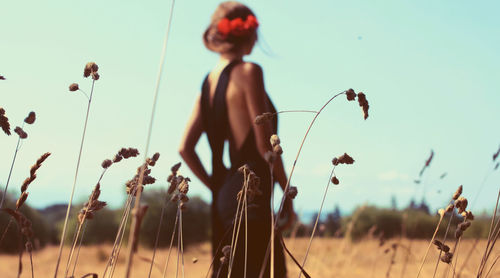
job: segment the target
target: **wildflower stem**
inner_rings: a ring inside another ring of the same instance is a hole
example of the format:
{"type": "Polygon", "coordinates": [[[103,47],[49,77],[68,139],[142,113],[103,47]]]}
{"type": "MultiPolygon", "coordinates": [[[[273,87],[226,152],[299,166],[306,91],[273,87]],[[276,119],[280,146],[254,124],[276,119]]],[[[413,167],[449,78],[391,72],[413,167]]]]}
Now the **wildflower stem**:
{"type": "Polygon", "coordinates": [[[161,228],[163,221],[163,220],[165,209],[168,204],[166,198],[163,203],[160,215],[160,218],[157,230],[154,247],[153,249],[153,253],[151,261],[150,270],[149,268],[148,278],[152,277],[151,276],[152,270],[154,263],[156,252],[158,246],[161,228]]]}
{"type": "Polygon", "coordinates": [[[92,83],[91,91],[88,103],[86,115],[83,132],[81,140],[80,148],[75,172],[73,184],[71,193],[67,208],[66,214],[64,222],[63,229],[60,241],[59,251],[55,269],[54,278],[57,278],[58,270],[61,258],[67,230],[69,216],[75,190],[80,164],[84,143],[87,127],[90,109],[92,101],[93,92],[94,90],[95,80],[93,80],[92,83]]]}
{"type": "MultiPolygon", "coordinates": [[[[317,217],[316,218],[315,222],[310,239],[309,240],[308,246],[302,263],[301,268],[304,268],[306,263],[307,259],[314,236],[321,214],[322,210],[326,197],[332,177],[334,174],[335,166],[334,166],[329,177],[322,200],[317,217]]],[[[301,277],[302,273],[301,271],[299,274],[299,278],[301,277]]]]}
{"type": "Polygon", "coordinates": [[[165,265],[163,272],[163,276],[161,277],[165,278],[166,277],[166,273],[168,266],[169,261],[171,254],[173,243],[175,237],[176,231],[177,226],[179,217],[178,211],[177,211],[173,229],[170,243],[169,250],[165,265]]]}
{"type": "Polygon", "coordinates": [[[432,238],[431,239],[425,253],[424,258],[423,258],[420,266],[416,277],[418,278],[420,274],[424,264],[429,251],[436,236],[439,229],[441,223],[444,217],[444,213],[440,215],[440,218],[435,230],[435,231],[432,238]]]}
{"type": "MultiPolygon", "coordinates": [[[[289,188],[291,179],[293,175],[297,162],[306,139],[311,129],[317,118],[327,105],[334,99],[338,96],[344,94],[345,94],[346,90],[342,92],[338,93],[329,99],[318,111],[312,120],[303,138],[295,159],[287,181],[286,185],[283,192],[287,192],[289,188]]],[[[283,209],[285,198],[286,200],[286,194],[284,194],[281,200],[280,206],[277,215],[280,215],[283,209]]],[[[275,225],[276,227],[276,222],[275,225]]]]}
{"type": "MultiPolygon", "coordinates": [[[[443,238],[443,246],[446,242],[447,236],[449,231],[450,225],[453,219],[455,213],[455,209],[453,209],[451,213],[451,214],[447,227],[445,234],[443,238]]],[[[438,256],[433,275],[433,278],[436,276],[437,271],[439,264],[441,256],[443,250],[440,250],[439,256],[438,256]]]]}
{"type": "Polygon", "coordinates": [[[87,225],[87,223],[86,222],[83,228],[82,235],[80,238],[79,244],[76,257],[75,260],[74,266],[73,268],[71,277],[74,277],[74,275],[76,268],[79,257],[80,252],[83,240],[83,239],[87,225]]]}
{"type": "Polygon", "coordinates": [[[2,198],[0,202],[0,209],[3,208],[3,204],[6,197],[8,187],[13,169],[16,159],[19,148],[19,146],[21,139],[22,138],[18,137],[17,143],[13,158],[8,176],[8,177],[3,194],[2,193],[2,198]]]}

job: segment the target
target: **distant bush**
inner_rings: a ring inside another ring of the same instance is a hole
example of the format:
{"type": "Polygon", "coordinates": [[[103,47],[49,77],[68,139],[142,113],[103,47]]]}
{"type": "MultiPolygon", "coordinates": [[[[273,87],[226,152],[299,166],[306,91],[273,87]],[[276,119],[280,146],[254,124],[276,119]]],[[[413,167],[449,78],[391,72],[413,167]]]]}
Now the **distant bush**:
{"type": "MultiPolygon", "coordinates": [[[[41,248],[51,241],[51,235],[49,225],[43,217],[36,209],[32,209],[26,202],[20,210],[22,214],[26,216],[32,223],[32,227],[34,232],[33,242],[35,249],[41,248]]],[[[3,240],[0,245],[0,252],[11,253],[19,252],[19,231],[16,222],[13,220],[3,240]]],[[[0,238],[6,229],[11,218],[6,212],[0,212],[0,238]]],[[[5,208],[10,208],[15,209],[15,201],[11,196],[7,195],[4,205],[5,208]]],[[[23,241],[22,245],[23,249],[25,241],[23,241]]]]}
{"type": "MultiPolygon", "coordinates": [[[[351,216],[343,219],[342,224],[342,229],[343,233],[347,233],[349,229],[349,225],[353,225],[348,236],[353,240],[358,240],[366,236],[372,227],[376,227],[375,234],[388,238],[400,236],[404,233],[409,238],[431,238],[439,220],[439,215],[430,215],[421,210],[414,210],[410,209],[399,211],[391,209],[378,208],[371,206],[367,207],[361,207],[355,210],[351,216]]],[[[487,237],[490,223],[490,218],[486,217],[476,217],[471,226],[464,234],[464,238],[468,238],[487,237]]],[[[464,220],[462,217],[455,214],[451,223],[448,236],[453,236],[458,223],[464,220]]],[[[445,233],[448,222],[450,218],[448,213],[441,223],[438,234],[441,238],[445,233]]]]}

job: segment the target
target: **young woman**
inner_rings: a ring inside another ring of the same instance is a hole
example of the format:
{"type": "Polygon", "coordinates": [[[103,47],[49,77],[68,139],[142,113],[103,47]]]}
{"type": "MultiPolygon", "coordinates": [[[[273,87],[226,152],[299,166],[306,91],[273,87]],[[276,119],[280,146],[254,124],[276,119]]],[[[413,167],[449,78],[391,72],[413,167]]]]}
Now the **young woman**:
{"type": "MultiPolygon", "coordinates": [[[[212,16],[210,24],[203,35],[203,42],[208,49],[221,55],[213,71],[209,73],[203,83],[201,94],[195,105],[180,146],[180,154],[192,171],[213,193],[212,214],[212,245],[214,260],[213,276],[227,277],[227,264],[221,264],[219,260],[222,255],[222,247],[231,243],[231,238],[237,206],[237,194],[243,187],[243,174],[237,170],[245,164],[260,178],[259,190],[263,193],[255,197],[248,209],[248,225],[247,229],[241,224],[240,237],[231,273],[233,277],[243,277],[244,263],[244,232],[248,230],[247,277],[258,277],[265,259],[271,232],[271,215],[270,198],[272,188],[269,165],[264,158],[265,153],[272,149],[269,140],[277,130],[277,120],[267,122],[261,125],[254,125],[254,118],[265,112],[276,112],[264,88],[263,73],[259,65],[242,60],[244,56],[250,54],[257,39],[257,29],[259,24],[253,12],[243,4],[236,2],[225,2],[220,4],[212,16]],[[195,147],[203,132],[206,132],[212,152],[212,175],[208,174],[195,151],[195,147]],[[231,165],[228,170],[223,162],[224,143],[228,140],[231,165]]],[[[281,244],[276,240],[275,249],[275,278],[286,277],[285,260],[281,244]]],[[[279,157],[272,166],[275,180],[284,188],[287,180],[281,159],[279,157]]],[[[282,228],[288,227],[292,222],[295,215],[291,203],[287,207],[289,217],[287,222],[282,228]]],[[[269,278],[269,262],[263,276],[269,278]]]]}

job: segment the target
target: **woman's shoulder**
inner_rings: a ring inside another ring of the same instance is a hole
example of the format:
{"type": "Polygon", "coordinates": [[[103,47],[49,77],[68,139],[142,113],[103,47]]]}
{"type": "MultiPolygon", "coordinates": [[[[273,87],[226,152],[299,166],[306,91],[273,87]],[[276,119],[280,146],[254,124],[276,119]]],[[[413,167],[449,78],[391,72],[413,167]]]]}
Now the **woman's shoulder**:
{"type": "Polygon", "coordinates": [[[253,82],[258,81],[263,79],[263,71],[261,66],[255,63],[251,62],[241,62],[234,66],[232,73],[234,79],[238,82],[244,82],[242,83],[253,82]]]}

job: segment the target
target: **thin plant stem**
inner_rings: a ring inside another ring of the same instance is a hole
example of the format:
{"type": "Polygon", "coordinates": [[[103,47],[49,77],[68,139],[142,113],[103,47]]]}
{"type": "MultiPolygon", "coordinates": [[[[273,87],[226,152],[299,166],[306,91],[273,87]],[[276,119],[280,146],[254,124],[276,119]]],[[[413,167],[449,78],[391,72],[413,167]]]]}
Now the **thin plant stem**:
{"type": "Polygon", "coordinates": [[[176,278],[178,277],[179,270],[180,252],[180,244],[181,237],[180,232],[181,234],[180,226],[181,222],[180,217],[181,219],[181,211],[179,206],[178,205],[179,223],[177,237],[177,255],[176,272],[176,278]]]}
{"type": "Polygon", "coordinates": [[[485,278],[487,278],[489,275],[491,271],[497,262],[499,260],[500,256],[497,256],[490,267],[487,273],[486,274],[485,278]]]}
{"type": "Polygon", "coordinates": [[[425,254],[423,258],[416,277],[418,278],[419,277],[424,264],[429,251],[436,236],[439,229],[441,223],[444,217],[444,214],[442,214],[437,225],[434,233],[432,238],[431,239],[427,248],[425,254]]]}
{"type": "Polygon", "coordinates": [[[117,245],[116,253],[111,270],[111,274],[110,277],[113,277],[116,266],[120,253],[125,233],[125,226],[128,221],[129,218],[131,213],[131,209],[130,209],[133,198],[132,199],[127,212],[125,220],[123,228],[122,226],[122,231],[118,246],[117,245]]]}
{"type": "Polygon", "coordinates": [[[34,268],[33,263],[32,250],[29,250],[28,248],[27,252],[29,253],[30,257],[31,273],[32,278],[34,278],[34,268]]]}
{"type": "Polygon", "coordinates": [[[76,186],[77,180],[80,164],[84,143],[87,127],[90,109],[92,101],[93,92],[94,90],[95,80],[92,81],[92,86],[87,108],[86,116],[81,141],[77,162],[74,178],[72,189],[71,193],[66,212],[63,228],[62,234],[61,236],[59,249],[55,272],[54,274],[54,278],[57,278],[58,271],[64,245],[67,229],[69,217],[70,212],[76,186]]]}
{"type": "Polygon", "coordinates": [[[274,215],[274,191],[273,168],[271,165],[270,169],[271,183],[271,211],[270,209],[271,217],[271,231],[270,238],[271,236],[270,251],[270,278],[274,278],[274,268],[275,256],[274,258],[275,253],[274,246],[275,242],[274,215]]]}
{"type": "Polygon", "coordinates": [[[13,158],[8,176],[8,178],[5,187],[0,204],[0,209],[3,208],[3,204],[5,200],[11,176],[16,159],[19,148],[19,146],[21,139],[22,138],[18,137],[17,143],[13,158]]]}
{"type": "MultiPolygon", "coordinates": [[[[451,214],[447,227],[443,240],[443,244],[447,243],[446,242],[447,236],[449,231],[450,225],[453,219],[455,211],[455,209],[453,209],[451,213],[451,214]]],[[[442,250],[440,250],[439,256],[438,256],[433,275],[433,278],[435,278],[439,264],[441,255],[442,254],[442,250]]]]}
{"type": "Polygon", "coordinates": [[[103,275],[103,277],[106,277],[107,271],[110,266],[111,266],[116,250],[117,247],[120,240],[120,237],[122,233],[122,230],[126,222],[126,217],[128,210],[129,209],[132,197],[130,194],[126,201],[124,208],[124,212],[123,212],[119,227],[117,232],[113,246],[110,257],[106,265],[103,275]]]}
{"type": "Polygon", "coordinates": [[[471,256],[472,256],[473,252],[476,248],[476,246],[478,243],[480,238],[478,237],[477,237],[474,242],[472,246],[470,251],[467,254],[467,256],[464,262],[459,270],[458,275],[460,278],[460,273],[462,272],[469,261],[471,256]]]}
{"type": "Polygon", "coordinates": [[[284,110],[276,112],[276,114],[289,113],[318,113],[318,111],[308,110],[284,110]]]}
{"type": "Polygon", "coordinates": [[[88,223],[85,223],[83,228],[82,235],[80,238],[79,244],[76,257],[75,260],[74,266],[72,272],[71,277],[74,277],[74,275],[76,268],[79,257],[80,252],[83,240],[84,235],[86,230],[87,224],[88,223]]]}
{"type": "MultiPolygon", "coordinates": [[[[301,267],[304,268],[307,260],[308,255],[310,251],[310,247],[311,247],[315,232],[320,218],[324,203],[325,202],[328,191],[332,177],[334,174],[335,166],[334,166],[329,177],[322,200],[317,217],[316,218],[315,222],[309,242],[306,251],[301,267]]],[[[301,277],[302,273],[301,271],[299,274],[299,278],[301,277]]]]}
{"type": "MultiPolygon", "coordinates": [[[[332,97],[318,110],[307,129],[307,130],[303,138],[296,156],[288,178],[287,181],[286,185],[283,191],[287,192],[289,188],[291,179],[293,175],[298,159],[299,158],[306,139],[310,131],[316,120],[321,113],[331,101],[341,94],[345,94],[346,90],[342,92],[338,93],[332,97]]],[[[286,194],[284,194],[282,199],[281,200],[280,206],[277,215],[280,215],[283,209],[285,198],[286,200],[286,194]]],[[[276,227],[276,222],[275,225],[276,227]]]]}
{"type": "Polygon", "coordinates": [[[71,248],[70,253],[65,271],[64,277],[68,277],[67,276],[70,266],[74,252],[74,250],[78,241],[79,236],[81,232],[83,225],[81,221],[78,226],[78,228],[75,239],[73,243],[71,248]]]}
{"type": "MultiPolygon", "coordinates": [[[[247,190],[245,190],[244,204],[245,212],[245,248],[244,267],[244,278],[248,277],[247,276],[247,270],[248,244],[248,205],[247,194],[247,190]]],[[[271,175],[272,177],[272,173],[271,171],[271,175]]]]}
{"type": "Polygon", "coordinates": [[[487,259],[487,255],[488,249],[492,240],[492,234],[494,229],[493,226],[494,222],[496,218],[496,214],[498,209],[498,206],[500,198],[500,189],[497,198],[496,204],[489,230],[488,239],[487,245],[478,270],[478,277],[480,277],[481,276],[483,271],[486,264],[487,259]]]}
{"type": "Polygon", "coordinates": [[[241,203],[241,207],[240,214],[236,216],[236,219],[238,219],[238,227],[237,225],[235,240],[234,245],[231,246],[231,254],[229,264],[228,276],[226,277],[231,278],[232,266],[234,262],[235,253],[236,253],[239,236],[240,229],[243,216],[243,210],[245,209],[243,206],[244,200],[243,201],[241,200],[246,198],[246,194],[245,192],[247,189],[249,176],[245,180],[243,188],[244,191],[243,198],[240,198],[239,203],[241,203]]]}
{"type": "Polygon", "coordinates": [[[151,276],[153,266],[155,258],[156,252],[158,246],[161,228],[163,221],[164,214],[166,206],[168,205],[168,201],[166,200],[164,200],[161,211],[160,215],[160,219],[157,230],[154,247],[153,249],[153,253],[151,261],[150,270],[149,268],[148,278],[152,277],[151,276]]]}
{"type": "Polygon", "coordinates": [[[182,228],[183,230],[182,217],[182,209],[179,209],[179,215],[180,213],[179,222],[179,230],[180,243],[181,258],[182,268],[181,266],[182,273],[182,277],[184,278],[185,274],[184,269],[184,257],[183,240],[183,233],[182,228]]]}
{"type": "Polygon", "coordinates": [[[178,210],[176,213],[176,218],[175,220],[173,229],[170,243],[169,250],[165,265],[163,272],[163,276],[161,277],[165,278],[166,277],[166,273],[171,254],[173,243],[173,241],[175,237],[177,226],[179,217],[178,210]]]}
{"type": "MultiPolygon", "coordinates": [[[[153,126],[154,119],[157,103],[158,98],[161,79],[165,62],[165,58],[166,54],[169,36],[172,20],[174,8],[175,0],[172,0],[172,2],[164,40],[156,82],[154,94],[153,102],[149,124],[145,150],[144,155],[144,161],[146,161],[149,149],[151,138],[153,126]]],[[[132,243],[133,241],[133,236],[135,232],[137,219],[133,216],[131,226],[131,230],[129,235],[128,248],[128,255],[126,261],[126,269],[125,278],[129,278],[134,255],[132,243]]],[[[135,212],[139,211],[140,202],[142,194],[143,185],[143,181],[145,166],[143,166],[140,172],[139,177],[139,181],[137,187],[138,189],[136,194],[136,198],[133,211],[135,212]]]]}
{"type": "Polygon", "coordinates": [[[0,239],[0,246],[1,244],[3,241],[3,240],[5,237],[9,229],[13,222],[13,218],[12,217],[9,219],[8,226],[7,224],[6,228],[3,233],[0,239]]]}
{"type": "MultiPolygon", "coordinates": [[[[235,240],[238,218],[240,209],[240,205],[241,207],[243,206],[242,202],[242,198],[238,198],[238,200],[236,212],[234,221],[233,226],[231,241],[231,245],[230,246],[231,250],[228,265],[228,277],[230,277],[231,267],[232,265],[233,253],[232,251],[234,247],[234,243],[236,239],[235,240]]],[[[247,177],[246,170],[244,170],[244,182],[243,186],[244,188],[247,181],[247,177]]]]}

